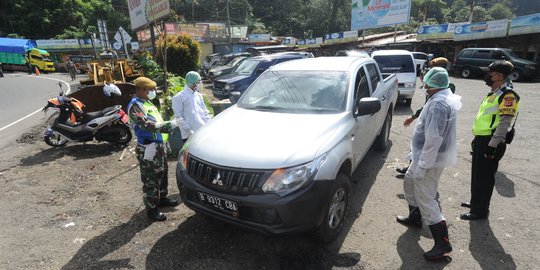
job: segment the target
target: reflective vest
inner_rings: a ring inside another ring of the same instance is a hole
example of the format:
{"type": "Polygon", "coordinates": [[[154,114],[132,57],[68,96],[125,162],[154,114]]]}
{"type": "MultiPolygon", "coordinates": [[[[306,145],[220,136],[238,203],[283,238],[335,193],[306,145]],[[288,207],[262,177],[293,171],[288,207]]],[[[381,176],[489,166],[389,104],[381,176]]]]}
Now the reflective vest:
{"type": "Polygon", "coordinates": [[[505,88],[501,88],[494,93],[489,95],[485,97],[481,104],[480,108],[477,114],[473,127],[473,135],[478,136],[491,136],[499,124],[500,120],[500,109],[499,111],[502,96],[511,91],[516,97],[516,113],[519,108],[519,96],[512,91],[505,88]]]}
{"type": "MultiPolygon", "coordinates": [[[[168,134],[166,133],[147,131],[143,130],[135,123],[133,123],[133,128],[139,144],[149,144],[154,142],[159,143],[163,143],[167,142],[168,138],[168,134]]],[[[146,113],[147,120],[157,123],[162,123],[164,122],[159,111],[150,101],[141,99],[135,97],[128,103],[128,113],[130,108],[130,107],[136,103],[138,103],[146,113]]]]}

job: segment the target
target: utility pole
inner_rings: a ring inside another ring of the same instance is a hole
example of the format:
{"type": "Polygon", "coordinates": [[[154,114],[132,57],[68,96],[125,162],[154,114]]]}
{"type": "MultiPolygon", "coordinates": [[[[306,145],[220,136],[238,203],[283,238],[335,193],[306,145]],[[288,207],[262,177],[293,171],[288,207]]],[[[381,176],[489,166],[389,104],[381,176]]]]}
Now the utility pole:
{"type": "Polygon", "coordinates": [[[194,12],[194,8],[196,1],[194,0],[192,2],[192,19],[193,23],[195,23],[194,12]]]}
{"type": "Polygon", "coordinates": [[[467,22],[472,23],[473,17],[474,2],[476,1],[472,0],[471,0],[470,11],[469,17],[469,21],[467,22]]]}
{"type": "Polygon", "coordinates": [[[228,37],[228,42],[229,44],[232,43],[231,36],[231,28],[230,21],[229,4],[229,0],[226,0],[226,4],[227,20],[228,37]]]}

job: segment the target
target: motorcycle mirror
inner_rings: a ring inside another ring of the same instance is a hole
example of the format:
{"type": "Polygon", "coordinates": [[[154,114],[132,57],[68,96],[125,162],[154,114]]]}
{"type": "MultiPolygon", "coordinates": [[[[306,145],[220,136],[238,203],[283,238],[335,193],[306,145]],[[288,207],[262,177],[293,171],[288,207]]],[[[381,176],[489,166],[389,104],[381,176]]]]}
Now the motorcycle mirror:
{"type": "Polygon", "coordinates": [[[58,85],[60,89],[59,96],[63,96],[63,92],[62,83],[60,82],[58,82],[58,85]]]}

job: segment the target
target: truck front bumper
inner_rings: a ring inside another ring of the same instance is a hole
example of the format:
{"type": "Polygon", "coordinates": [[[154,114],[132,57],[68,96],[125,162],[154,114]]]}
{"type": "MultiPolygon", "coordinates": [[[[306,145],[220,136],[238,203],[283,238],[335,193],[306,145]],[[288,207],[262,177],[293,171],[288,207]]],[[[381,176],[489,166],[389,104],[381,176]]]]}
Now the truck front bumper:
{"type": "Polygon", "coordinates": [[[176,175],[177,183],[183,203],[194,211],[237,225],[250,230],[266,234],[280,234],[304,232],[318,227],[322,222],[324,213],[329,202],[329,192],[333,181],[312,181],[302,188],[283,197],[273,193],[246,195],[228,194],[216,191],[202,185],[192,178],[184,171],[177,170],[176,175]],[[217,206],[208,203],[207,195],[224,201],[236,203],[239,210],[232,213],[225,212],[217,206]]]}

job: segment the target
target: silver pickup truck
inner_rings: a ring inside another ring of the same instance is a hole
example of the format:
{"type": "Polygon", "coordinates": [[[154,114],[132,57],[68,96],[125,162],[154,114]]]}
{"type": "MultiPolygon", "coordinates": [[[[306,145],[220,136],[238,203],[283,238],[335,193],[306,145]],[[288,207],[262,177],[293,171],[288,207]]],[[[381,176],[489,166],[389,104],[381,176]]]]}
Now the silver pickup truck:
{"type": "Polygon", "coordinates": [[[397,97],[397,80],[394,74],[383,77],[375,61],[369,58],[345,57],[322,57],[290,61],[272,67],[261,75],[241,97],[237,104],[224,111],[193,135],[185,144],[180,153],[176,174],[177,182],[183,202],[194,211],[261,232],[276,234],[314,230],[322,241],[332,241],[342,229],[350,195],[352,173],[372,145],[378,149],[385,149],[388,145],[393,112],[397,97]]]}

